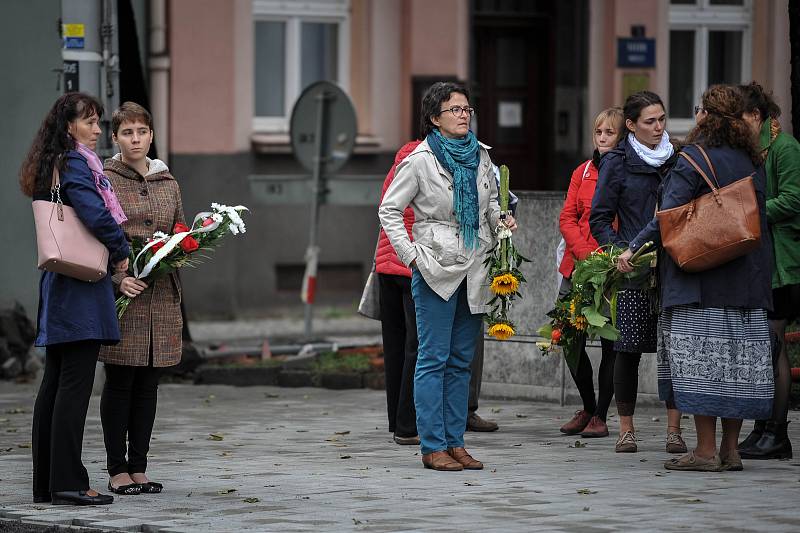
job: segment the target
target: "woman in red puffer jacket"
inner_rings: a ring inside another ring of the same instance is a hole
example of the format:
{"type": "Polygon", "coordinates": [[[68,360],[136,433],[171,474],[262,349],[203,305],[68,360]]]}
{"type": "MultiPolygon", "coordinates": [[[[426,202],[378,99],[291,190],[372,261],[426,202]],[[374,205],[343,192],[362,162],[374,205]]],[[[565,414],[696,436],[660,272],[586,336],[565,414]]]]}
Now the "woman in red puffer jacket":
{"type": "MultiPolygon", "coordinates": [[[[384,351],[384,361],[389,429],[393,433],[396,444],[419,445],[416,426],[416,415],[413,392],[418,343],[414,304],[411,293],[411,271],[398,257],[385,232],[381,228],[375,258],[379,283],[381,320],[384,351]]],[[[396,154],[394,163],[385,179],[381,195],[381,200],[393,179],[396,166],[422,142],[417,140],[405,144],[396,154]]],[[[411,232],[414,221],[413,209],[409,207],[404,210],[404,221],[409,237],[413,240],[411,232]]]]}
{"type": "MultiPolygon", "coordinates": [[[[565,201],[559,219],[560,230],[566,244],[566,248],[559,270],[563,278],[559,291],[559,299],[568,295],[572,287],[571,278],[575,262],[586,258],[599,247],[592,235],[589,226],[589,216],[598,176],[598,162],[604,153],[615,147],[625,129],[622,109],[615,107],[603,111],[596,117],[593,133],[594,150],[593,158],[579,165],[573,172],[565,201]]],[[[580,433],[583,438],[608,436],[606,416],[614,392],[613,385],[615,354],[612,341],[601,339],[602,355],[598,378],[599,393],[596,401],[593,383],[593,367],[583,345],[576,370],[569,369],[583,402],[583,409],[576,412],[572,419],[559,429],[568,436],[580,433]]]]}

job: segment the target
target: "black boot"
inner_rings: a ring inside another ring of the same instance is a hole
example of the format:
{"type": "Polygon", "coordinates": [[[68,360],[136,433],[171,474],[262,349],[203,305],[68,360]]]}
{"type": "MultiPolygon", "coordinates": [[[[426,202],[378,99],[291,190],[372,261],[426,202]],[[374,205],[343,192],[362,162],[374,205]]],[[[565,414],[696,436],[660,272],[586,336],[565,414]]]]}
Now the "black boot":
{"type": "Polygon", "coordinates": [[[756,420],[752,431],[738,446],[739,452],[747,452],[751,450],[762,437],[766,424],[767,420],[756,420]]]}
{"type": "Polygon", "coordinates": [[[768,421],[761,439],[750,449],[746,451],[739,450],[741,457],[747,459],[787,459],[792,458],[792,448],[787,433],[788,422],[778,423],[772,421],[768,421]]]}

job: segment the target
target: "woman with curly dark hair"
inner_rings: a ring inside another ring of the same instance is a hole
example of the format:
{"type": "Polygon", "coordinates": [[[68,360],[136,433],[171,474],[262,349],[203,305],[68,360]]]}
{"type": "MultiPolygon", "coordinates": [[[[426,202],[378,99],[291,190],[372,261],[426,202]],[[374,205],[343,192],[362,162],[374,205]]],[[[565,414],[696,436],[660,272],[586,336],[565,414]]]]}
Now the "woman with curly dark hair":
{"type": "MultiPolygon", "coordinates": [[[[44,270],[41,276],[36,345],[46,347],[45,370],[34,407],[32,438],[34,502],[49,502],[54,504],[95,505],[113,503],[113,497],[90,490],[88,473],[81,460],[83,431],[101,344],[116,344],[121,338],[115,311],[111,274],[93,283],[44,270]]],[[[108,248],[110,261],[119,272],[127,271],[129,248],[120,225],[125,216],[102,169],[102,164],[94,151],[101,130],[98,123],[103,111],[102,105],[93,97],[80,93],[67,93],[58,99],[43,121],[20,171],[21,192],[34,199],[51,201],[51,185],[56,175],[61,183],[58,192],[64,205],[72,207],[80,220],[95,237],[108,248]]]]}
{"type": "Polygon", "coordinates": [[[744,96],[744,110],[743,117],[759,140],[759,146],[766,159],[765,163],[767,195],[766,211],[775,255],[775,268],[772,275],[773,309],[768,316],[773,335],[773,364],[775,379],[775,393],[771,420],[756,420],[753,430],[739,446],[741,457],[748,459],[786,459],[792,457],[792,447],[787,432],[787,419],[792,380],[790,366],[784,337],[787,325],[800,317],[800,190],[800,144],[794,137],[783,132],[778,121],[781,111],[770,95],[757,82],[740,87],[744,96]]]}
{"type": "MultiPolygon", "coordinates": [[[[693,414],[697,433],[697,446],[685,455],[664,463],[666,469],[705,471],[739,470],[743,468],[737,445],[742,419],[767,418],[772,408],[773,380],[767,310],[772,307],[771,281],[772,259],[771,243],[767,229],[765,179],[758,147],[748,126],[741,117],[742,95],[736,87],[715,85],[703,94],[701,106],[695,107],[697,126],[689,133],[684,150],[709,177],[715,176],[721,188],[749,176],[753,176],[761,219],[761,243],[754,251],[711,269],[693,273],[682,271],[666,253],[659,256],[662,309],[658,342],[659,392],[663,400],[673,400],[681,412],[693,414]],[[716,417],[722,418],[722,437],[719,451],[716,446],[716,417]],[[711,163],[706,162],[700,147],[706,151],[711,163]]],[[[686,158],[681,157],[670,173],[661,193],[660,206],[662,210],[683,205],[711,191],[706,182],[686,158]]],[[[626,264],[632,253],[647,241],[661,242],[657,218],[653,220],[632,241],[619,262],[626,264]]]]}

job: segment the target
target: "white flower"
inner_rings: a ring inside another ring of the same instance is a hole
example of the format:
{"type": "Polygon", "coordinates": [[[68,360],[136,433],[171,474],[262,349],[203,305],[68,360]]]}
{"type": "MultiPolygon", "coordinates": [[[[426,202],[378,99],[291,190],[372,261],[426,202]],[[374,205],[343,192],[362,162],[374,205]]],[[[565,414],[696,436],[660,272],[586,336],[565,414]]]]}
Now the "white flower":
{"type": "Polygon", "coordinates": [[[159,239],[168,237],[169,235],[160,231],[157,231],[153,233],[153,238],[155,239],[159,239]]]}
{"type": "Polygon", "coordinates": [[[224,218],[223,216],[218,213],[214,213],[211,215],[211,219],[219,223],[223,222],[224,218]]]}

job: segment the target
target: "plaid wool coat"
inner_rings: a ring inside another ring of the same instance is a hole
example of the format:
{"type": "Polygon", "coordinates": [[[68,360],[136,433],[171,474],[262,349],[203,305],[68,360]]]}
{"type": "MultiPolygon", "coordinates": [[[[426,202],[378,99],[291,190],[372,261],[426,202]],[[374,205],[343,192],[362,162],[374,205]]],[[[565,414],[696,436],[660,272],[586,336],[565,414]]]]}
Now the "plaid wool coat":
{"type": "MultiPolygon", "coordinates": [[[[152,341],[153,367],[164,367],[178,364],[181,358],[182,342],[181,287],[176,275],[172,274],[156,280],[138,296],[134,298],[120,321],[121,339],[118,345],[101,347],[100,361],[116,365],[145,366],[149,364],[150,347],[152,341]]],[[[179,187],[164,163],[157,159],[150,161],[149,173],[144,177],[120,160],[118,153],[114,158],[105,160],[104,171],[110,180],[128,220],[121,225],[127,239],[149,239],[156,230],[171,234],[175,222],[184,222],[184,218],[179,187]]],[[[118,296],[119,284],[127,274],[114,274],[112,278],[118,296]]]]}

